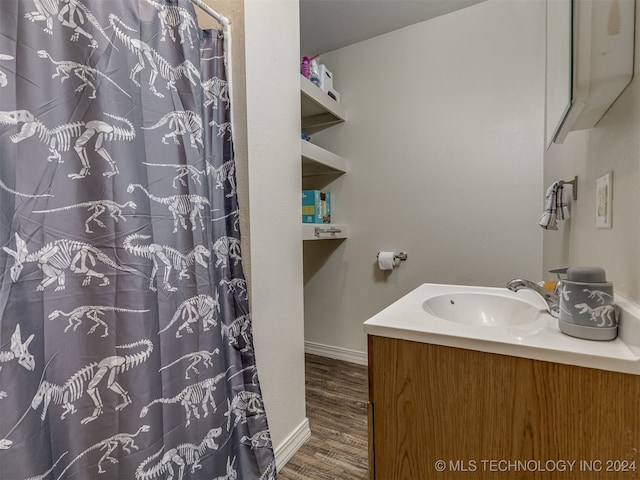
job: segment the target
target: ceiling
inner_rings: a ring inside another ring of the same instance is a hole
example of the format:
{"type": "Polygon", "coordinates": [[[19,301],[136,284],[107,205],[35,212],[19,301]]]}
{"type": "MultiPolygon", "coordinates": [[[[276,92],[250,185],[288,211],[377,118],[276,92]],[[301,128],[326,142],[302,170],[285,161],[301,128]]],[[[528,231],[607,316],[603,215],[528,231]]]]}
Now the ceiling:
{"type": "Polygon", "coordinates": [[[485,0],[300,0],[300,31],[301,55],[311,56],[317,53],[324,53],[417,23],[464,8],[485,0]]]}

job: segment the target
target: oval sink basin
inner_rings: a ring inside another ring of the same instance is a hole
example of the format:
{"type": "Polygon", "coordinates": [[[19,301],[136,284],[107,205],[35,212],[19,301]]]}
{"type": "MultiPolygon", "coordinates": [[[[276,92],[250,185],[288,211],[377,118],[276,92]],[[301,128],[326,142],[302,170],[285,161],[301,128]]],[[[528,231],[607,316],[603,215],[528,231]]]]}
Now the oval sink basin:
{"type": "Polygon", "coordinates": [[[500,326],[505,327],[535,322],[543,312],[539,307],[523,299],[508,295],[486,293],[466,292],[453,292],[433,296],[426,300],[422,306],[425,311],[444,320],[470,325],[489,326],[500,326]]]}

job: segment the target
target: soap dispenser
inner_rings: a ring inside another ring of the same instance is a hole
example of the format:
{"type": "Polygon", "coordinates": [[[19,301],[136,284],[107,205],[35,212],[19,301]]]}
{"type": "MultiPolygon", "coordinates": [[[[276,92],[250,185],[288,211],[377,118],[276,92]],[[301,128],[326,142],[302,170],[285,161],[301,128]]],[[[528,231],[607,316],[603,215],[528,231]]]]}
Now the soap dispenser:
{"type": "Polygon", "coordinates": [[[556,288],[559,299],[560,310],[559,317],[559,327],[562,332],[573,337],[591,340],[612,340],[616,338],[618,327],[618,310],[614,302],[613,284],[607,281],[605,270],[599,267],[585,266],[575,266],[549,270],[560,278],[560,274],[566,274],[566,278],[561,278],[556,288]]]}

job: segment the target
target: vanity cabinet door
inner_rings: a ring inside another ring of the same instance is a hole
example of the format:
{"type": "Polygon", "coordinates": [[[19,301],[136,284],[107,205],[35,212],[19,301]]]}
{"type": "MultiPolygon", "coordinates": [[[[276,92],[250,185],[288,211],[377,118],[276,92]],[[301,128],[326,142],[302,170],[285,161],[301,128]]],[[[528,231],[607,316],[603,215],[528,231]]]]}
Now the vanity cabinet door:
{"type": "Polygon", "coordinates": [[[370,336],[369,349],[370,399],[373,411],[371,427],[373,434],[370,467],[377,480],[401,480],[434,479],[442,480],[533,479],[601,480],[639,478],[635,470],[640,441],[640,381],[638,376],[455,348],[370,336]]]}

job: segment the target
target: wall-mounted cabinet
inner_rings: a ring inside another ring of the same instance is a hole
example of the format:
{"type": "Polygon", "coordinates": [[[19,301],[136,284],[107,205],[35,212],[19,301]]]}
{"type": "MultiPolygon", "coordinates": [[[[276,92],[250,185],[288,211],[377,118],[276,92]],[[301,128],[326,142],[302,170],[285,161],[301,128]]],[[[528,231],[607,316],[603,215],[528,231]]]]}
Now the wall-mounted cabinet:
{"type": "MultiPolygon", "coordinates": [[[[302,133],[309,136],[316,132],[340,123],[346,121],[346,112],[344,107],[329,96],[305,77],[300,76],[301,106],[301,117],[302,133]]],[[[347,161],[342,157],[302,138],[301,143],[301,153],[303,184],[303,188],[308,189],[310,185],[316,186],[324,184],[347,172],[347,161]]],[[[303,224],[303,240],[339,239],[347,237],[348,231],[347,225],[330,223],[332,224],[303,224]]]]}
{"type": "Polygon", "coordinates": [[[547,145],[563,142],[569,132],[594,127],[630,82],[633,76],[635,17],[635,0],[548,0],[547,27],[547,145]]]}

